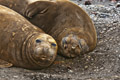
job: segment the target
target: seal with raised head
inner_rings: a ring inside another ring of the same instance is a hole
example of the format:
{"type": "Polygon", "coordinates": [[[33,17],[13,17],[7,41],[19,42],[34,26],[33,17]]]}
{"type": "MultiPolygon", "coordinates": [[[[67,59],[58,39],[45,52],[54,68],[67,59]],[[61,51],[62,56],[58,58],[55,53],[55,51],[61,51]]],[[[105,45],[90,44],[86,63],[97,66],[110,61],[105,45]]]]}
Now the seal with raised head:
{"type": "Polygon", "coordinates": [[[24,15],[27,17],[30,22],[42,29],[47,33],[54,37],[58,44],[58,50],[59,54],[63,54],[62,55],[70,58],[71,57],[75,57],[81,54],[82,53],[86,53],[92,51],[96,47],[97,39],[96,30],[94,26],[92,21],[86,12],[77,5],[69,1],[53,1],[55,2],[47,1],[37,1],[30,4],[26,7],[24,15]]]}
{"type": "Polygon", "coordinates": [[[14,66],[30,69],[41,69],[50,66],[52,64],[56,57],[57,50],[57,46],[56,42],[52,37],[47,34],[46,34],[39,28],[33,25],[23,17],[14,11],[6,7],[0,5],[0,42],[0,68],[5,67],[9,67],[13,65],[14,66]]]}

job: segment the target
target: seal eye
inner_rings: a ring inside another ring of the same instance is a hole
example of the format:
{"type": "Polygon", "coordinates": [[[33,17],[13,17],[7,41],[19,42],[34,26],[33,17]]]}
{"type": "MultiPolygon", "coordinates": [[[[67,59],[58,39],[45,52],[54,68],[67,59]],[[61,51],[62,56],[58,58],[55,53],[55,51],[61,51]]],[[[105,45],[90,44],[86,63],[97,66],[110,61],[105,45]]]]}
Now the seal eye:
{"type": "Polygon", "coordinates": [[[41,41],[42,40],[38,39],[37,38],[36,43],[41,43],[41,41]]]}
{"type": "Polygon", "coordinates": [[[55,47],[57,45],[55,43],[51,43],[51,45],[55,47]]]}

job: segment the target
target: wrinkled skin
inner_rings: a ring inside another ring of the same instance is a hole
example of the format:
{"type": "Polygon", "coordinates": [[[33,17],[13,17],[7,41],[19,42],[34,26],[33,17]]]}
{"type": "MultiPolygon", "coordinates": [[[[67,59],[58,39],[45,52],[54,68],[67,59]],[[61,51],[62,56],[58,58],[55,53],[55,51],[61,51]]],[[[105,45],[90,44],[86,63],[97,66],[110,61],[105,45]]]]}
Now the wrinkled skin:
{"type": "Polygon", "coordinates": [[[26,7],[24,15],[27,17],[30,22],[42,29],[47,33],[54,37],[58,44],[59,49],[58,47],[59,54],[62,54],[64,56],[69,57],[69,58],[78,56],[82,53],[86,53],[92,51],[96,46],[97,40],[96,31],[94,26],[90,18],[86,13],[85,11],[84,11],[78,6],[71,2],[67,1],[57,1],[53,2],[47,1],[37,1],[35,2],[30,4],[26,7]]]}
{"type": "MultiPolygon", "coordinates": [[[[0,42],[1,40],[0,47],[0,61],[3,60],[10,63],[14,66],[30,69],[41,69],[50,66],[52,64],[56,57],[57,49],[57,45],[55,41],[52,37],[47,34],[46,34],[39,28],[33,25],[29,22],[23,17],[14,11],[5,7],[0,5],[0,42]]],[[[0,67],[7,67],[3,65],[2,66],[2,62],[0,62],[0,67]]],[[[8,64],[7,66],[9,66],[8,64]]]]}

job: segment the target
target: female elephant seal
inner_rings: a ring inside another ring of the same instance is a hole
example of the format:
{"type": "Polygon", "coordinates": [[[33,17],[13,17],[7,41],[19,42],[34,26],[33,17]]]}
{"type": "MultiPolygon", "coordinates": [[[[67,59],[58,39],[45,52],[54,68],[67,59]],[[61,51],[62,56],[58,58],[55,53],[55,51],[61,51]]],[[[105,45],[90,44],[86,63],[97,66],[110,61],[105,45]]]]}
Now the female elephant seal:
{"type": "Polygon", "coordinates": [[[92,22],[92,21],[85,11],[75,4],[71,2],[67,1],[56,1],[52,2],[48,1],[37,1],[35,2],[30,4],[26,7],[24,15],[27,17],[30,22],[42,29],[47,33],[54,37],[58,44],[58,49],[59,53],[65,56],[70,58],[71,57],[75,57],[81,54],[82,53],[86,53],[92,51],[96,46],[97,38],[96,34],[96,30],[92,22]]]}
{"type": "Polygon", "coordinates": [[[12,10],[0,5],[0,42],[1,40],[0,47],[0,67],[8,67],[12,66],[12,65],[29,69],[39,69],[47,67],[52,64],[52,63],[55,59],[57,51],[57,45],[54,39],[50,36],[46,34],[40,29],[33,25],[29,22],[23,17],[17,13],[12,10]]]}

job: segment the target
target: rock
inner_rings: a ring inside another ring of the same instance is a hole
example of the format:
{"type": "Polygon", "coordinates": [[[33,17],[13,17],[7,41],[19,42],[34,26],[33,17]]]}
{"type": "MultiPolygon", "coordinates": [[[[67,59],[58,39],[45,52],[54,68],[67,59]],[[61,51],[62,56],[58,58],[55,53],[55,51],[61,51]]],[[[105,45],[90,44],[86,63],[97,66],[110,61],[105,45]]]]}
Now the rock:
{"type": "Polygon", "coordinates": [[[105,18],[109,17],[109,15],[104,13],[102,13],[100,14],[99,15],[100,18],[105,18]]]}
{"type": "Polygon", "coordinates": [[[116,6],[117,8],[120,7],[120,3],[117,3],[116,6]]]}
{"type": "Polygon", "coordinates": [[[84,4],[87,5],[91,5],[91,1],[88,0],[87,2],[86,0],[84,4]]]}

